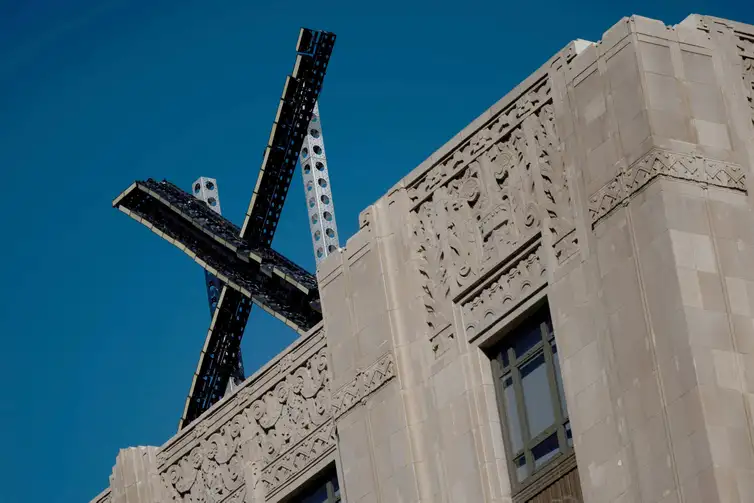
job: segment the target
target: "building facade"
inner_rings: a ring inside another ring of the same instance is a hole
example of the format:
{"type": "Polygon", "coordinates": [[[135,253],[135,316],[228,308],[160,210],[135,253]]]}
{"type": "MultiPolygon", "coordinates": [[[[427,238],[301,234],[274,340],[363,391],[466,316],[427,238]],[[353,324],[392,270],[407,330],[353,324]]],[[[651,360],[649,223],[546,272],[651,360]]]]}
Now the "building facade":
{"type": "Polygon", "coordinates": [[[360,230],[317,270],[325,319],[196,421],[160,447],[128,448],[118,454],[108,488],[93,503],[421,502],[426,503],[533,502],[754,502],[754,220],[750,173],[754,164],[754,26],[694,14],[675,27],[641,17],[624,18],[595,43],[575,40],[360,214],[360,230]]]}

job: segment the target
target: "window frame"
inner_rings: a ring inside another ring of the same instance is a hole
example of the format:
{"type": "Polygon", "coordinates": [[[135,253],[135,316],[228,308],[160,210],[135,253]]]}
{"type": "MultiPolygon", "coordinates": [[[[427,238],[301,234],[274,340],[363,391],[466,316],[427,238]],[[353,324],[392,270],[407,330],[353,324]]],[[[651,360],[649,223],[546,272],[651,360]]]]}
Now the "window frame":
{"type": "Polygon", "coordinates": [[[341,503],[343,500],[340,480],[338,480],[337,469],[333,463],[316,475],[308,480],[293,494],[285,498],[285,503],[299,503],[308,497],[312,497],[320,490],[324,487],[326,491],[326,499],[320,503],[341,503]],[[333,481],[337,481],[338,487],[337,490],[333,481]]]}
{"type": "Polygon", "coordinates": [[[505,334],[500,341],[491,348],[491,359],[497,404],[504,443],[510,481],[513,489],[514,497],[556,469],[563,463],[572,459],[574,451],[573,442],[567,435],[567,426],[570,422],[564,395],[561,401],[562,371],[558,377],[555,372],[559,367],[554,330],[548,305],[545,304],[537,308],[520,323],[505,334]],[[535,437],[531,437],[522,380],[521,369],[540,356],[544,356],[544,363],[554,421],[535,437]],[[510,378],[514,393],[522,445],[517,451],[513,452],[513,439],[507,412],[504,381],[510,378]],[[558,443],[558,452],[540,466],[536,467],[533,452],[535,447],[555,433],[558,443]],[[525,335],[536,328],[539,332],[539,340],[521,355],[515,355],[514,339],[525,335]],[[517,461],[523,457],[526,463],[527,475],[519,482],[517,461]],[[509,362],[505,366],[504,355],[509,362]]]}

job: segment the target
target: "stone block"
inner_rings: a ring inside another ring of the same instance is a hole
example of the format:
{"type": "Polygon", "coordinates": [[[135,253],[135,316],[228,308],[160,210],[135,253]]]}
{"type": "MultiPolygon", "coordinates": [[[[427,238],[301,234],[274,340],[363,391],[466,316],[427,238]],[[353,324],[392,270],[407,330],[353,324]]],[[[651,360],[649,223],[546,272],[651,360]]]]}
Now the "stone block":
{"type": "MultiPolygon", "coordinates": [[[[650,72],[656,74],[674,77],[675,73],[673,66],[670,46],[658,43],[654,43],[646,41],[639,41],[638,44],[641,56],[642,67],[645,72],[650,72]]],[[[648,81],[651,76],[647,76],[648,81]]]]}
{"type": "MultiPolygon", "coordinates": [[[[693,118],[717,124],[725,125],[726,120],[726,114],[719,87],[714,84],[706,84],[694,82],[689,82],[684,85],[691,110],[691,114],[693,118]]],[[[701,142],[707,145],[711,143],[701,142]]],[[[720,146],[725,148],[725,144],[720,146]]],[[[729,150],[730,145],[726,146],[729,150]]]]}
{"type": "Polygon", "coordinates": [[[687,111],[684,105],[682,91],[681,87],[677,79],[673,76],[649,73],[645,75],[645,85],[648,107],[653,110],[667,112],[676,116],[683,116],[687,115],[687,111]]]}
{"type": "Polygon", "coordinates": [[[692,134],[689,120],[687,115],[670,112],[666,110],[658,110],[650,109],[648,112],[650,126],[652,134],[660,137],[678,140],[688,142],[694,142],[695,138],[692,134]]]}
{"type": "Polygon", "coordinates": [[[700,144],[727,150],[731,150],[731,143],[727,125],[700,119],[695,119],[692,121],[696,131],[697,137],[700,144]]]}

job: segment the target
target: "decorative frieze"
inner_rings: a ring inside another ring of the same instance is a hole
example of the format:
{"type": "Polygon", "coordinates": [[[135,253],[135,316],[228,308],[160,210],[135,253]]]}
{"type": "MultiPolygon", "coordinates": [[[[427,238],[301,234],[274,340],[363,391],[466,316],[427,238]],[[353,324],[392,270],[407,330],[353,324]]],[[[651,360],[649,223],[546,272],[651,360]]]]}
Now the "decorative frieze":
{"type": "Polygon", "coordinates": [[[442,185],[479,157],[482,153],[508,135],[515,129],[520,127],[524,119],[543,105],[550,95],[550,85],[545,77],[533,85],[522,97],[499,112],[477,131],[471,135],[415,181],[407,188],[411,204],[418,205],[425,199],[438,187],[442,185]]]}
{"type": "Polygon", "coordinates": [[[701,156],[667,151],[659,149],[653,149],[626,169],[621,170],[615,177],[589,197],[589,211],[592,225],[594,225],[616,207],[621,204],[646,185],[659,176],[692,181],[738,190],[745,191],[745,175],[740,165],[707,158],[701,156]]]}
{"type": "Polygon", "coordinates": [[[557,263],[562,264],[578,250],[578,240],[576,236],[573,209],[562,153],[563,146],[556,130],[554,109],[552,103],[547,103],[539,110],[530,116],[528,123],[530,153],[536,160],[539,178],[541,184],[539,200],[541,201],[543,217],[549,232],[557,263]]]}
{"type": "Polygon", "coordinates": [[[216,421],[211,413],[198,421],[186,437],[175,442],[177,451],[171,451],[170,446],[159,454],[161,476],[170,500],[177,502],[226,502],[238,498],[242,502],[244,487],[243,464],[248,463],[256,469],[255,486],[261,483],[266,491],[275,491],[298,470],[303,470],[336,447],[334,437],[321,434],[332,429],[332,410],[330,402],[330,383],[324,337],[321,331],[285,355],[273,366],[258,377],[266,384],[261,387],[249,382],[223,405],[235,413],[228,415],[218,414],[220,419],[216,421]]]}
{"type": "Polygon", "coordinates": [[[395,377],[395,365],[393,353],[389,352],[381,357],[373,364],[363,370],[359,371],[352,381],[344,385],[333,393],[332,398],[332,415],[336,420],[358,404],[364,401],[367,397],[389,381],[395,377]]]}
{"type": "Polygon", "coordinates": [[[269,497],[282,488],[292,479],[329,453],[336,444],[334,421],[328,420],[292,449],[262,469],[260,480],[265,494],[269,497]]]}
{"type": "Polygon", "coordinates": [[[334,450],[336,446],[334,419],[341,416],[395,376],[393,353],[387,353],[366,369],[358,373],[354,380],[331,395],[330,380],[323,338],[316,346],[305,345],[306,352],[294,351],[282,357],[270,371],[277,372],[277,379],[268,382],[266,386],[253,392],[250,383],[229,398],[236,412],[220,422],[210,422],[211,416],[200,419],[189,434],[191,442],[182,446],[177,455],[166,456],[165,452],[161,453],[160,473],[169,501],[184,503],[192,502],[243,502],[246,491],[270,497],[334,450]]]}
{"type": "Polygon", "coordinates": [[[453,304],[494,270],[542,231],[545,225],[557,264],[562,264],[579,250],[568,178],[562,154],[563,144],[557,133],[549,82],[545,77],[519,100],[491,119],[486,125],[407,189],[415,205],[411,213],[418,270],[421,276],[428,337],[435,355],[439,356],[452,344],[453,334],[446,331],[453,322],[453,304]]]}
{"type": "Polygon", "coordinates": [[[219,431],[194,446],[188,454],[169,466],[161,474],[168,500],[174,502],[225,502],[245,484],[242,473],[241,457],[239,450],[241,431],[243,427],[243,421],[234,420],[219,431]]]}
{"type": "Polygon", "coordinates": [[[469,340],[473,340],[546,285],[546,267],[542,252],[542,243],[538,241],[519,256],[491,276],[478,291],[467,300],[463,302],[461,308],[466,336],[469,340]]]}
{"type": "Polygon", "coordinates": [[[744,83],[744,87],[750,111],[750,123],[754,129],[754,35],[746,35],[738,33],[737,36],[737,44],[742,62],[742,76],[744,83]]]}
{"type": "Polygon", "coordinates": [[[535,167],[531,158],[523,129],[518,127],[482,153],[477,158],[435,190],[413,213],[413,229],[422,284],[429,336],[433,337],[452,321],[452,301],[460,296],[497,264],[540,230],[540,212],[535,185],[535,167]]]}

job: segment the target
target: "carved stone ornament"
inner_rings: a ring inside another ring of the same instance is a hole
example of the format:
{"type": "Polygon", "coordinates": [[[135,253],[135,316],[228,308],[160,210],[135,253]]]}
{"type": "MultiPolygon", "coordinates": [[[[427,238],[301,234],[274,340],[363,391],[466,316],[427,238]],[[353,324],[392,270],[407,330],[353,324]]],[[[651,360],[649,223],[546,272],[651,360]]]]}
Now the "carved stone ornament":
{"type": "Polygon", "coordinates": [[[739,35],[739,48],[741,52],[743,77],[745,91],[750,111],[750,123],[754,129],[754,36],[750,38],[739,35]]]}
{"type": "Polygon", "coordinates": [[[421,277],[428,335],[438,356],[453,338],[441,336],[453,320],[452,305],[501,263],[528,245],[541,230],[541,221],[546,220],[557,262],[562,264],[578,250],[572,204],[555,121],[548,80],[544,78],[516,102],[498,114],[468,140],[462,143],[409,188],[410,197],[415,204],[412,211],[415,255],[421,277]]]}
{"type": "Polygon", "coordinates": [[[659,149],[653,149],[622,172],[589,197],[589,211],[593,226],[615,208],[656,178],[662,176],[708,184],[745,192],[745,173],[739,165],[687,154],[666,151],[659,149]]]}
{"type": "Polygon", "coordinates": [[[334,392],[332,398],[332,405],[333,417],[337,419],[364,400],[382,386],[395,377],[395,365],[393,353],[388,352],[363,371],[359,371],[353,380],[347,383],[334,392]]]}
{"type": "Polygon", "coordinates": [[[462,304],[463,322],[467,339],[473,340],[546,285],[546,268],[542,253],[542,244],[538,242],[517,259],[494,274],[484,285],[481,289],[462,304]]]}
{"type": "MultiPolygon", "coordinates": [[[[195,428],[193,446],[166,466],[161,466],[161,476],[171,501],[186,503],[215,503],[238,500],[243,502],[244,483],[241,448],[242,444],[253,459],[243,459],[259,467],[259,477],[255,483],[264,485],[265,491],[271,491],[284,482],[280,472],[285,466],[291,471],[298,470],[320,458],[323,453],[335,446],[334,439],[320,433],[331,424],[330,390],[326,351],[324,346],[291,372],[280,373],[278,378],[262,396],[241,408],[236,414],[219,426],[209,427],[201,421],[195,428]],[[287,454],[294,451],[297,453],[292,460],[287,454]]],[[[165,455],[160,452],[160,458],[164,463],[165,455]]]]}
{"type": "Polygon", "coordinates": [[[520,99],[505,108],[491,119],[479,130],[462,143],[415,181],[411,185],[408,189],[409,198],[413,205],[418,205],[425,199],[437,188],[474,160],[484,151],[510,134],[512,130],[520,126],[524,118],[539,108],[550,97],[550,85],[548,79],[544,78],[532,86],[520,99]]]}
{"type": "Polygon", "coordinates": [[[562,146],[555,127],[555,120],[554,109],[552,103],[547,103],[534,114],[529,122],[532,138],[531,142],[537,159],[537,163],[542,184],[542,193],[540,197],[547,226],[549,230],[556,259],[558,264],[562,264],[578,251],[578,241],[576,236],[574,219],[568,181],[562,156],[562,146]]]}

